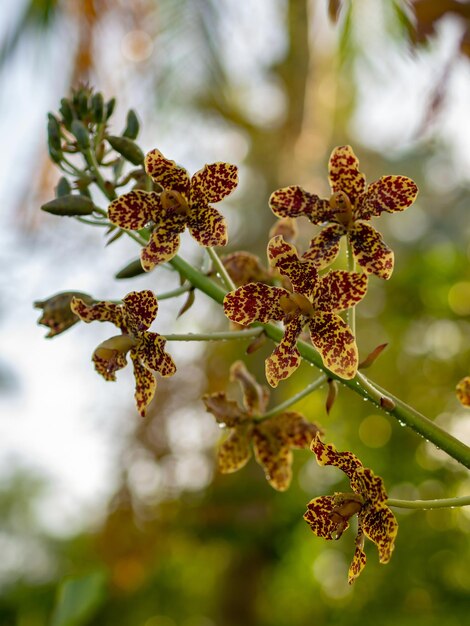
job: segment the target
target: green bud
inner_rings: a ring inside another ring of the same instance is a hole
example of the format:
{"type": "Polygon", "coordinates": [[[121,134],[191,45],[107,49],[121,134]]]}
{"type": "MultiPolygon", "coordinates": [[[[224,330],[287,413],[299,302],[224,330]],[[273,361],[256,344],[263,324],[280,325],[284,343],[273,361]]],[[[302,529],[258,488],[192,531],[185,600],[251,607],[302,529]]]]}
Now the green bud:
{"type": "Polygon", "coordinates": [[[48,115],[48,124],[47,128],[48,138],[48,147],[50,156],[53,161],[57,163],[61,162],[63,156],[62,154],[62,150],[60,132],[60,126],[58,121],[55,116],[50,113],[48,115]]]}
{"type": "Polygon", "coordinates": [[[135,165],[140,165],[144,163],[145,155],[136,143],[130,139],[126,137],[112,136],[108,136],[107,139],[111,146],[128,161],[135,165]]]}
{"type": "Polygon", "coordinates": [[[72,106],[67,98],[61,98],[61,105],[59,109],[62,116],[65,126],[70,129],[74,116],[72,106]]]}
{"type": "Polygon", "coordinates": [[[77,93],[76,100],[76,105],[81,119],[85,119],[88,114],[89,110],[89,93],[87,89],[82,89],[77,93]]]}
{"type": "Polygon", "coordinates": [[[42,210],[51,214],[61,216],[82,216],[89,215],[94,211],[95,206],[91,199],[82,195],[73,195],[70,194],[58,197],[41,206],[41,210],[42,210]]]}
{"type": "Polygon", "coordinates": [[[77,140],[78,147],[82,150],[87,150],[90,146],[89,134],[87,129],[81,121],[77,120],[73,120],[71,127],[71,131],[77,140]]]}
{"type": "Polygon", "coordinates": [[[130,109],[127,114],[126,127],[123,133],[123,137],[126,137],[132,140],[137,138],[139,132],[140,126],[137,116],[133,109],[130,109]]]}
{"type": "Polygon", "coordinates": [[[92,100],[92,108],[94,119],[96,123],[100,123],[104,121],[104,100],[102,94],[98,92],[93,95],[92,100]]]}
{"type": "Polygon", "coordinates": [[[106,121],[110,118],[114,111],[116,103],[116,99],[112,97],[106,104],[106,121]]]}
{"type": "Polygon", "coordinates": [[[61,177],[57,185],[56,190],[56,197],[58,198],[72,194],[71,193],[71,187],[68,181],[65,177],[61,177]]]}
{"type": "Polygon", "coordinates": [[[142,267],[140,259],[136,259],[120,270],[115,276],[115,278],[120,279],[126,279],[134,277],[146,273],[142,267]]]}

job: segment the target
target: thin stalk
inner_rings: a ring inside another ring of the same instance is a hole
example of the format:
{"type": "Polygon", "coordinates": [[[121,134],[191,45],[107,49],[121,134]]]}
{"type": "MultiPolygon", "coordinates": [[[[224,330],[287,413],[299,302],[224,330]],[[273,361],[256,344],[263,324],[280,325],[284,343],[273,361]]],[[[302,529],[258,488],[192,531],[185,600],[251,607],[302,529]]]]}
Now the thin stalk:
{"type": "Polygon", "coordinates": [[[234,340],[249,339],[258,335],[261,334],[262,330],[258,328],[253,328],[240,331],[217,332],[209,333],[199,333],[177,334],[173,334],[163,335],[167,341],[217,341],[234,340]]]}
{"type": "Polygon", "coordinates": [[[300,392],[281,403],[259,416],[255,418],[255,421],[261,422],[275,415],[280,413],[294,404],[323,385],[329,378],[325,375],[321,375],[319,378],[306,387],[300,392]]]}
{"type": "Polygon", "coordinates": [[[159,294],[157,292],[156,297],[159,302],[160,301],[173,298],[183,294],[190,290],[192,287],[191,283],[187,282],[181,286],[170,291],[159,294]]]}
{"type": "Polygon", "coordinates": [[[106,197],[111,201],[115,199],[116,195],[113,189],[109,188],[106,183],[99,170],[99,165],[97,161],[95,153],[89,148],[83,152],[83,154],[87,163],[92,171],[95,178],[97,184],[106,197]]]}
{"type": "MultiPolygon", "coordinates": [[[[348,272],[355,272],[355,261],[350,241],[349,234],[346,238],[347,242],[347,252],[348,272]]],[[[347,321],[350,328],[354,337],[356,334],[356,323],[355,306],[351,306],[347,311],[347,321]]]]}
{"type": "Polygon", "coordinates": [[[452,508],[457,507],[470,506],[470,496],[463,496],[463,497],[429,500],[419,500],[411,501],[395,499],[387,499],[387,506],[393,507],[411,509],[429,509],[452,508]]]}
{"type": "Polygon", "coordinates": [[[207,250],[208,254],[212,261],[216,270],[225,286],[229,291],[235,290],[236,286],[229,275],[226,269],[217,253],[214,248],[209,247],[207,250]]]}

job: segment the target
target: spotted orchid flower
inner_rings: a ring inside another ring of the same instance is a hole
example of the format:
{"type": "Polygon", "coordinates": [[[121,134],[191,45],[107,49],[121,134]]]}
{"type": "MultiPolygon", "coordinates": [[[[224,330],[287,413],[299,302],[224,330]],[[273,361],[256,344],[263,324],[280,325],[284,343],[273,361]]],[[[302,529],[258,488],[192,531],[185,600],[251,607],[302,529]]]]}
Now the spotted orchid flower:
{"type": "Polygon", "coordinates": [[[334,149],[329,159],[329,180],[332,194],[329,199],[322,199],[298,186],[291,186],[277,190],[271,195],[270,206],[275,215],[282,217],[307,217],[315,224],[329,223],[318,235],[311,240],[309,249],[303,257],[314,261],[319,269],[326,267],[335,260],[339,252],[339,244],[342,236],[347,236],[354,258],[364,271],[384,279],[389,279],[393,271],[394,254],[384,242],[379,232],[368,223],[373,217],[385,212],[391,213],[406,210],[414,201],[418,191],[416,184],[410,179],[404,176],[384,176],[367,186],[365,176],[359,169],[359,162],[350,146],[341,146],[334,149]]]}
{"type": "Polygon", "coordinates": [[[260,386],[247,370],[242,362],[238,361],[232,365],[230,372],[231,380],[235,380],[240,384],[243,394],[243,407],[233,400],[229,400],[224,392],[204,395],[203,399],[209,412],[214,415],[218,423],[228,428],[229,432],[228,436],[218,449],[218,468],[223,473],[232,473],[243,467],[251,457],[251,445],[253,447],[256,460],[263,469],[270,485],[277,490],[284,491],[289,487],[292,476],[293,448],[308,448],[312,439],[321,430],[313,423],[306,421],[302,415],[296,412],[283,412],[263,421],[257,421],[257,417],[265,411],[269,400],[269,392],[266,387],[260,386]]]}
{"type": "Polygon", "coordinates": [[[356,305],[365,295],[368,281],[366,275],[339,270],[331,271],[320,278],[313,261],[299,259],[295,247],[278,235],[268,243],[268,257],[271,265],[290,281],[293,290],[257,283],[249,283],[227,294],[224,301],[224,314],[232,321],[245,326],[255,322],[283,321],[285,328],[284,338],[266,361],[266,377],[271,386],[276,387],[278,383],[291,375],[300,365],[301,357],[295,344],[304,326],[308,326],[312,343],[321,355],[324,365],[332,372],[342,378],[349,379],[355,376],[358,364],[358,353],[355,339],[349,327],[337,313],[356,305]]]}
{"type": "Polygon", "coordinates": [[[154,224],[150,240],[141,252],[141,261],[144,271],[150,271],[155,266],[171,259],[177,253],[180,242],[180,234],[188,227],[191,234],[199,244],[205,247],[225,246],[227,242],[227,232],[225,218],[209,203],[217,203],[231,193],[238,184],[237,166],[221,162],[206,165],[190,178],[186,170],[167,158],[159,151],[155,149],[147,154],[145,160],[145,168],[148,175],[164,189],[161,193],[135,190],[122,195],[111,203],[108,210],[108,215],[111,222],[121,228],[129,230],[139,230],[150,224],[154,224]]]}
{"type": "Polygon", "coordinates": [[[176,367],[170,355],[164,351],[166,341],[161,335],[147,331],[156,317],[158,309],[157,299],[151,291],[144,290],[139,292],[132,292],[124,296],[122,305],[104,301],[89,305],[80,298],[73,298],[71,306],[72,311],[82,320],[88,323],[93,321],[110,322],[116,325],[121,331],[121,335],[114,336],[101,343],[95,350],[92,357],[96,371],[108,381],[116,381],[116,372],[126,366],[128,352],[132,360],[136,384],[135,391],[135,400],[139,413],[144,416],[148,405],[154,396],[156,388],[156,381],[153,371],[157,372],[163,377],[172,376],[176,371],[176,367]]]}
{"type": "Polygon", "coordinates": [[[315,454],[320,465],[332,465],[342,470],[349,477],[352,493],[336,493],[332,496],[321,496],[312,500],[308,504],[304,518],[316,535],[327,540],[338,539],[349,526],[349,519],[357,513],[358,523],[355,552],[349,569],[348,580],[351,585],[366,565],[366,555],[364,551],[365,536],[375,543],[378,549],[380,563],[388,563],[391,557],[398,528],[398,524],[392,511],[386,504],[388,497],[381,478],[375,475],[371,469],[365,467],[352,452],[338,452],[332,444],[324,444],[317,433],[310,447],[315,454]]]}
{"type": "Polygon", "coordinates": [[[465,407],[470,407],[470,376],[467,376],[460,380],[456,387],[456,393],[457,397],[461,404],[465,407]]]}

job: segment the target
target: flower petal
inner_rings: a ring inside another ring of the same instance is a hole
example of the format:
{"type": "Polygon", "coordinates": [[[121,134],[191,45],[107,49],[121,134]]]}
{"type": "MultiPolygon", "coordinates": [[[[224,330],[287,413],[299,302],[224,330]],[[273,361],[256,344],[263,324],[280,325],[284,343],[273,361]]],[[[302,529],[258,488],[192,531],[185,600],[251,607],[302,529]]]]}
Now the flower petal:
{"type": "Polygon", "coordinates": [[[237,402],[228,399],[225,392],[217,392],[212,394],[205,394],[202,398],[208,412],[212,413],[219,424],[223,424],[231,428],[238,426],[242,421],[246,421],[249,417],[245,411],[239,406],[237,402]]]}
{"type": "Polygon", "coordinates": [[[154,149],[147,154],[145,158],[145,168],[146,172],[155,182],[159,184],[165,189],[177,191],[189,196],[190,183],[190,179],[186,170],[182,167],[178,166],[175,162],[164,157],[160,150],[154,149]]]}
{"type": "Polygon", "coordinates": [[[355,492],[363,495],[364,499],[376,506],[380,506],[385,504],[388,498],[382,478],[374,474],[374,473],[370,468],[358,467],[353,477],[350,477],[351,486],[355,492]]]}
{"type": "Polygon", "coordinates": [[[387,212],[391,213],[405,210],[413,203],[416,198],[418,191],[417,185],[411,179],[404,176],[393,176],[390,175],[382,177],[370,185],[360,199],[357,206],[355,218],[359,219],[370,220],[372,216],[378,216],[383,212],[387,212]]]}
{"type": "Polygon", "coordinates": [[[262,282],[267,283],[273,281],[267,270],[262,266],[258,257],[246,251],[238,251],[222,257],[222,261],[229,275],[237,286],[245,285],[251,282],[262,282]]]}
{"type": "Polygon", "coordinates": [[[243,394],[245,407],[251,415],[263,413],[266,409],[270,394],[267,388],[258,384],[256,380],[250,373],[242,361],[237,361],[230,367],[230,380],[236,380],[240,384],[243,394]]]}
{"type": "Polygon", "coordinates": [[[334,270],[329,272],[321,278],[315,291],[314,300],[314,306],[317,311],[331,311],[336,312],[345,310],[356,305],[366,295],[368,282],[367,275],[343,270],[334,270]]]}
{"type": "Polygon", "coordinates": [[[349,234],[352,249],[354,257],[357,262],[367,273],[375,275],[385,280],[389,279],[393,271],[394,261],[394,254],[384,242],[379,232],[366,222],[358,221],[354,225],[349,234]]]}
{"type": "Polygon", "coordinates": [[[456,387],[456,394],[458,399],[464,407],[470,407],[470,376],[467,376],[460,380],[456,387]]]}
{"type": "Polygon", "coordinates": [[[141,416],[145,418],[146,409],[154,396],[157,384],[155,376],[139,361],[138,355],[131,352],[131,356],[133,361],[135,381],[136,382],[135,391],[135,399],[137,408],[141,416]]]}
{"type": "Polygon", "coordinates": [[[215,208],[206,204],[191,204],[190,214],[188,220],[188,225],[190,233],[199,244],[204,247],[225,246],[228,240],[226,220],[215,208]]]}
{"type": "Polygon", "coordinates": [[[300,354],[297,349],[296,343],[303,326],[305,322],[302,316],[297,316],[286,325],[283,339],[278,345],[270,356],[265,360],[265,370],[267,381],[272,387],[276,387],[280,381],[287,378],[299,367],[301,360],[300,354]]]}
{"type": "Polygon", "coordinates": [[[329,179],[332,192],[335,193],[341,191],[345,193],[353,206],[355,201],[365,189],[366,182],[364,174],[359,171],[359,162],[350,145],[336,147],[331,154],[329,162],[329,179]]]}
{"type": "Polygon", "coordinates": [[[309,298],[312,294],[318,277],[317,271],[313,262],[308,260],[300,260],[295,247],[291,244],[285,241],[282,236],[276,236],[269,241],[267,251],[269,262],[271,266],[276,268],[284,276],[288,278],[292,285],[292,290],[309,298]]]}
{"type": "Polygon", "coordinates": [[[121,195],[110,204],[108,210],[108,216],[110,221],[121,228],[129,230],[137,230],[142,228],[150,221],[155,219],[162,209],[158,193],[139,190],[135,190],[128,193],[121,195]]]}
{"type": "Polygon", "coordinates": [[[252,424],[233,429],[228,438],[219,446],[218,455],[218,464],[219,470],[223,473],[231,473],[236,471],[245,465],[248,461],[251,455],[250,441],[252,429],[252,424]]]}
{"type": "MultiPolygon", "coordinates": [[[[328,540],[332,539],[337,527],[337,522],[333,521],[331,515],[336,505],[334,496],[321,496],[310,501],[307,506],[307,510],[303,517],[306,522],[310,525],[311,529],[317,536],[328,540]]],[[[348,528],[349,524],[347,520],[344,520],[344,531],[348,528]]]]}
{"type": "Polygon", "coordinates": [[[164,378],[172,376],[176,371],[176,366],[171,357],[164,349],[166,342],[165,338],[156,333],[148,332],[144,332],[139,338],[135,351],[141,361],[150,369],[158,372],[164,378]]]}
{"type": "Polygon", "coordinates": [[[282,288],[268,286],[262,283],[250,283],[226,294],[224,301],[224,314],[232,321],[244,325],[248,325],[254,321],[263,322],[268,322],[272,320],[280,321],[285,317],[285,313],[279,304],[281,297],[289,297],[289,292],[282,288]]]}
{"type": "Polygon", "coordinates": [[[175,256],[179,248],[180,242],[180,238],[179,234],[171,231],[167,224],[162,224],[154,229],[152,233],[151,238],[147,245],[141,251],[141,262],[143,269],[147,272],[151,270],[157,265],[161,264],[169,260],[175,256]]]}
{"type": "Polygon", "coordinates": [[[310,241],[309,249],[302,257],[302,259],[307,259],[313,262],[318,269],[323,269],[335,261],[340,249],[340,240],[342,236],[346,234],[346,229],[340,224],[332,223],[324,228],[319,234],[310,241]]]}
{"type": "Polygon", "coordinates": [[[84,301],[77,297],[73,297],[70,305],[71,311],[77,315],[84,322],[89,323],[93,321],[110,322],[114,324],[123,331],[126,331],[124,323],[122,306],[116,304],[108,301],[102,301],[88,306],[84,301]]]}
{"type": "Polygon", "coordinates": [[[349,479],[353,478],[357,472],[358,468],[362,468],[363,466],[360,460],[350,451],[339,452],[333,444],[324,444],[321,440],[319,435],[317,434],[312,442],[311,447],[312,451],[316,454],[318,464],[322,466],[334,466],[340,469],[347,475],[349,479]]]}
{"type": "Polygon", "coordinates": [[[101,343],[95,350],[92,356],[92,360],[96,370],[105,380],[112,381],[116,380],[115,372],[123,368],[127,365],[127,353],[134,344],[134,340],[127,335],[119,335],[108,339],[101,343]]]}
{"type": "Polygon", "coordinates": [[[356,545],[355,552],[351,563],[349,568],[348,575],[348,583],[351,584],[355,581],[360,574],[364,568],[366,564],[366,555],[363,549],[362,545],[356,545]]]}
{"type": "Polygon", "coordinates": [[[220,201],[231,193],[236,187],[238,183],[238,170],[237,166],[223,162],[217,162],[212,164],[207,164],[200,170],[193,175],[191,179],[191,198],[190,203],[193,204],[193,197],[203,198],[210,203],[215,203],[220,201]]]}
{"type": "Polygon", "coordinates": [[[312,223],[318,224],[332,220],[335,214],[328,201],[321,199],[316,195],[308,192],[299,186],[291,186],[279,189],[272,194],[269,200],[269,206],[275,215],[282,218],[287,217],[291,218],[304,216],[310,219],[312,223]]]}
{"type": "Polygon", "coordinates": [[[312,343],[321,355],[324,365],[332,372],[338,376],[345,379],[351,379],[356,375],[358,363],[358,353],[355,339],[349,327],[339,316],[332,312],[317,312],[314,318],[309,320],[309,326],[312,343]]]}
{"type": "Polygon", "coordinates": [[[379,553],[379,561],[384,564],[389,562],[394,548],[394,544],[398,529],[398,524],[396,519],[390,508],[384,506],[379,508],[371,507],[367,508],[360,515],[362,528],[367,537],[373,541],[377,546],[379,553]]]}
{"type": "Polygon", "coordinates": [[[266,422],[266,426],[269,426],[270,430],[278,433],[277,436],[291,447],[301,449],[305,449],[310,447],[313,438],[322,434],[321,429],[314,423],[306,420],[302,414],[295,412],[284,412],[271,418],[266,422]]]}
{"type": "Polygon", "coordinates": [[[131,332],[138,333],[148,329],[157,316],[158,308],[158,303],[156,298],[152,291],[148,290],[143,290],[138,292],[134,291],[129,293],[123,298],[125,322],[127,327],[133,331],[131,332]]]}
{"type": "Polygon", "coordinates": [[[293,456],[288,443],[276,437],[274,433],[266,429],[255,428],[253,432],[253,442],[256,461],[264,468],[266,478],[273,488],[279,491],[284,491],[289,487],[292,477],[292,466],[293,456]]]}

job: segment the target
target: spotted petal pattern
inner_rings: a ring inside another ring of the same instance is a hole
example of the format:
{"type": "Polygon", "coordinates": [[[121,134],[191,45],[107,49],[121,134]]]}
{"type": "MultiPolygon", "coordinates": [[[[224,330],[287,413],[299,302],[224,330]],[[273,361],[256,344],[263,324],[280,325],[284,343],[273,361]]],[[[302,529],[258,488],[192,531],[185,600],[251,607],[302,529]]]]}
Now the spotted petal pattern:
{"type": "Polygon", "coordinates": [[[176,371],[176,367],[171,356],[165,350],[166,340],[160,335],[156,333],[146,332],[141,335],[135,349],[138,356],[143,363],[150,369],[158,372],[164,378],[172,376],[176,371]]]}
{"type": "Polygon", "coordinates": [[[379,561],[384,564],[389,562],[394,548],[394,544],[398,529],[398,524],[395,517],[390,508],[384,506],[379,508],[370,508],[366,509],[362,517],[362,525],[364,533],[376,544],[379,552],[379,561]]]}
{"type": "Polygon", "coordinates": [[[358,468],[364,467],[363,466],[359,459],[351,452],[347,451],[343,452],[339,452],[333,444],[324,444],[318,435],[312,442],[311,448],[312,452],[316,455],[318,464],[322,466],[335,466],[341,470],[351,479],[356,473],[358,468]]]}
{"type": "Polygon", "coordinates": [[[230,428],[233,428],[237,426],[243,421],[249,419],[249,415],[243,411],[237,402],[228,399],[225,392],[216,392],[216,393],[204,395],[202,399],[206,406],[207,411],[213,414],[217,422],[230,428]]]}
{"type": "Polygon", "coordinates": [[[364,568],[366,564],[366,555],[361,545],[357,545],[355,549],[354,555],[348,571],[348,583],[352,584],[360,574],[364,568]]]}
{"type": "Polygon", "coordinates": [[[317,195],[309,193],[299,186],[292,186],[279,189],[272,194],[269,200],[269,204],[271,209],[275,215],[282,218],[289,217],[291,218],[303,216],[307,217],[315,224],[319,224],[329,221],[334,218],[334,212],[330,206],[329,201],[320,199],[317,195]]]}
{"type": "Polygon", "coordinates": [[[460,380],[456,387],[456,391],[457,397],[461,404],[466,407],[470,407],[470,376],[467,376],[460,380]]]}
{"type": "Polygon", "coordinates": [[[246,326],[255,321],[266,323],[272,320],[280,321],[284,319],[285,313],[279,303],[282,297],[289,298],[289,292],[283,288],[273,287],[260,283],[250,283],[226,294],[224,301],[224,314],[232,321],[246,326]]]}
{"type": "Polygon", "coordinates": [[[178,233],[168,229],[165,225],[161,225],[154,230],[148,243],[140,252],[142,268],[146,271],[151,271],[155,266],[168,261],[176,255],[180,245],[180,237],[178,233]]]}
{"type": "Polygon", "coordinates": [[[402,211],[409,207],[415,200],[418,192],[418,188],[414,181],[404,176],[396,176],[388,175],[381,178],[368,186],[367,190],[359,200],[356,211],[356,219],[370,220],[374,216],[378,216],[383,212],[389,212],[389,213],[402,211]]]}
{"type": "Polygon", "coordinates": [[[122,306],[107,301],[99,302],[89,305],[79,298],[73,296],[71,304],[71,310],[84,322],[89,323],[93,321],[110,322],[122,329],[124,324],[122,306]]]}
{"type": "Polygon", "coordinates": [[[172,160],[165,158],[159,150],[155,149],[147,154],[145,158],[145,169],[147,173],[153,180],[164,188],[172,190],[189,196],[190,180],[188,173],[183,167],[179,166],[172,160]]]}
{"type": "Polygon", "coordinates": [[[337,314],[330,312],[318,312],[308,323],[310,331],[311,341],[320,354],[324,364],[330,371],[344,379],[351,379],[356,375],[358,363],[358,352],[354,337],[348,325],[337,314]]]}
{"type": "Polygon", "coordinates": [[[125,321],[126,326],[131,332],[138,333],[148,329],[157,316],[158,310],[158,303],[154,294],[149,290],[144,290],[139,292],[134,291],[126,295],[123,299],[123,305],[125,321]]]}
{"type": "Polygon", "coordinates": [[[200,204],[202,205],[192,204],[188,222],[188,226],[191,234],[200,245],[206,247],[225,246],[228,240],[226,220],[216,209],[208,205],[200,204]]]}
{"type": "Polygon", "coordinates": [[[258,384],[255,378],[251,375],[242,361],[237,361],[230,367],[230,379],[235,380],[239,383],[243,393],[243,403],[247,410],[251,414],[260,414],[265,411],[269,400],[269,392],[267,388],[258,384]]]}
{"type": "Polygon", "coordinates": [[[318,269],[322,269],[333,263],[339,254],[341,237],[347,232],[343,225],[336,223],[332,223],[327,226],[317,235],[310,241],[309,248],[301,258],[312,261],[318,269]]]}
{"type": "Polygon", "coordinates": [[[211,164],[207,164],[200,170],[194,174],[191,180],[191,198],[195,189],[197,194],[205,198],[208,203],[215,203],[220,201],[230,194],[237,187],[238,181],[238,168],[234,165],[223,162],[218,162],[211,164]]]}
{"type": "Polygon", "coordinates": [[[304,295],[308,298],[312,295],[313,289],[318,277],[317,271],[313,262],[299,259],[295,247],[291,244],[285,241],[282,236],[276,236],[269,241],[267,250],[269,262],[271,266],[279,270],[282,275],[288,278],[292,286],[294,292],[304,295]]]}
{"type": "Polygon", "coordinates": [[[393,271],[394,263],[394,253],[384,242],[379,232],[370,225],[362,221],[357,221],[350,230],[349,236],[354,258],[366,273],[375,275],[385,280],[389,279],[393,271]]]}
{"type": "Polygon", "coordinates": [[[130,354],[133,361],[135,383],[136,383],[134,396],[137,408],[141,416],[145,417],[147,407],[153,398],[156,390],[156,380],[154,375],[140,362],[137,354],[130,354]]]}
{"type": "Polygon", "coordinates": [[[251,450],[250,443],[253,426],[250,424],[246,424],[236,429],[233,429],[227,439],[220,445],[218,455],[218,464],[219,470],[223,473],[232,473],[243,467],[247,463],[251,456],[251,450]]]}
{"type": "Polygon", "coordinates": [[[365,189],[366,181],[364,174],[359,171],[359,162],[350,145],[336,147],[330,156],[329,165],[329,179],[332,192],[336,193],[340,191],[344,192],[348,197],[353,206],[356,200],[365,189]]]}
{"type": "Polygon", "coordinates": [[[367,291],[368,280],[366,275],[342,270],[334,270],[329,272],[320,279],[315,290],[314,301],[314,305],[317,310],[339,312],[357,305],[365,295],[367,291]]]}
{"type": "Polygon", "coordinates": [[[157,222],[163,210],[160,201],[159,193],[140,190],[134,190],[130,192],[122,195],[116,199],[109,205],[108,212],[108,216],[110,221],[121,228],[129,230],[138,230],[144,227],[152,220],[157,222]]]}
{"type": "MultiPolygon", "coordinates": [[[[310,526],[312,530],[317,536],[327,540],[331,540],[336,530],[337,525],[335,521],[333,521],[332,514],[335,507],[335,496],[320,496],[320,497],[313,499],[308,503],[306,512],[303,517],[310,526]]],[[[349,523],[346,521],[345,529],[349,528],[349,523]]]]}
{"type": "Polygon", "coordinates": [[[265,368],[266,378],[268,382],[272,387],[276,387],[279,382],[289,377],[299,366],[301,361],[301,357],[296,345],[297,340],[305,322],[300,316],[297,316],[286,325],[283,339],[277,346],[271,355],[265,360],[265,368]]]}

